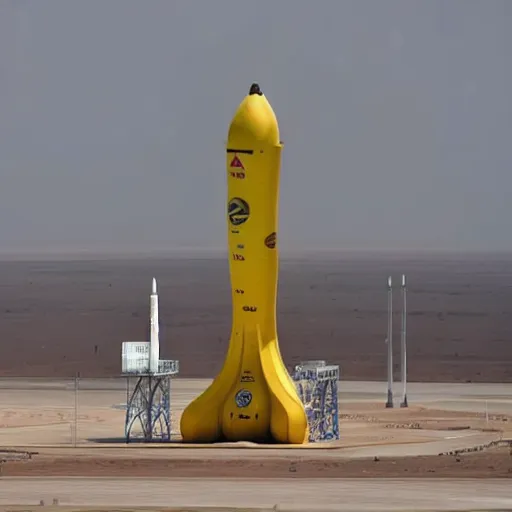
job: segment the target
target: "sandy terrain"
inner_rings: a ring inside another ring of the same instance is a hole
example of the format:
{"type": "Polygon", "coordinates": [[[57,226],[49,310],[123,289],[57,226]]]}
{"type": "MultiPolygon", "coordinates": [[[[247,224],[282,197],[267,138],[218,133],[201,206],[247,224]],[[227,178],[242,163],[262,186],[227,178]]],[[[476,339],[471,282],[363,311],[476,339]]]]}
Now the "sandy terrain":
{"type": "MultiPolygon", "coordinates": [[[[281,261],[278,315],[280,342],[285,362],[290,365],[304,359],[325,359],[341,366],[344,379],[385,379],[386,277],[390,273],[398,279],[402,271],[409,275],[409,374],[413,381],[479,381],[512,382],[512,257],[498,256],[404,257],[345,255],[338,261],[281,261]]],[[[226,352],[230,330],[231,302],[227,259],[198,259],[50,262],[0,262],[0,373],[4,375],[33,376],[72,376],[78,371],[84,376],[114,376],[120,371],[120,343],[124,340],[145,340],[148,336],[148,295],[153,274],[158,278],[161,309],[162,357],[180,359],[182,376],[211,377],[218,372],[226,352]]],[[[399,293],[395,293],[397,350],[400,300],[399,293]]]]}
{"type": "MultiPolygon", "coordinates": [[[[414,383],[409,386],[410,408],[384,409],[386,385],[378,382],[341,381],[339,385],[340,416],[342,437],[338,445],[345,448],[363,445],[385,445],[400,442],[409,444],[407,450],[414,450],[416,445],[421,445],[421,453],[426,455],[443,451],[442,440],[448,436],[452,447],[457,441],[463,447],[474,442],[473,438],[480,435],[492,441],[500,431],[507,435],[512,429],[512,384],[426,384],[414,383]],[[426,441],[435,443],[428,453],[424,451],[426,441]]],[[[76,394],[73,381],[37,379],[0,379],[0,446],[69,446],[76,441],[80,445],[93,444],[106,448],[109,443],[118,443],[123,440],[126,396],[126,381],[122,379],[81,379],[76,394]]],[[[172,382],[172,430],[174,440],[179,441],[179,421],[183,408],[212,381],[205,379],[188,379],[178,378],[172,382]]],[[[311,446],[326,446],[324,443],[311,446]]]]}
{"type": "Polygon", "coordinates": [[[84,379],[79,386],[75,423],[75,395],[73,382],[12,379],[0,380],[0,401],[3,405],[0,417],[0,447],[34,452],[30,458],[4,452],[3,476],[145,476],[202,477],[212,476],[264,478],[275,477],[309,478],[370,477],[458,476],[475,477],[512,477],[512,460],[509,447],[502,446],[472,454],[438,456],[442,453],[465,450],[512,438],[512,384],[411,384],[410,389],[410,408],[384,408],[385,383],[353,381],[340,381],[340,442],[311,444],[303,447],[258,446],[248,443],[229,443],[214,445],[180,445],[179,440],[179,418],[182,410],[190,400],[204,389],[210,381],[205,379],[178,379],[173,382],[173,443],[146,445],[123,443],[124,412],[120,406],[125,399],[124,380],[84,379]]]}

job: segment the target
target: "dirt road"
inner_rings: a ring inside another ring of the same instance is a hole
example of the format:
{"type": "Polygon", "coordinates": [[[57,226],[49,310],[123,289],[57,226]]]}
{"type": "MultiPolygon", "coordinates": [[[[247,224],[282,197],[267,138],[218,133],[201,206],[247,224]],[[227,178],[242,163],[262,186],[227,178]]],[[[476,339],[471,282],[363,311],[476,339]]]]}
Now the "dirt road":
{"type": "Polygon", "coordinates": [[[1,478],[0,483],[0,505],[37,505],[41,499],[50,504],[55,497],[61,506],[142,507],[200,506],[235,507],[272,507],[277,504],[280,510],[337,511],[436,510],[503,509],[512,508],[512,498],[510,480],[458,480],[454,479],[432,480],[388,480],[372,479],[356,480],[330,479],[326,480],[262,479],[255,480],[239,479],[218,479],[100,478],[1,478]]]}

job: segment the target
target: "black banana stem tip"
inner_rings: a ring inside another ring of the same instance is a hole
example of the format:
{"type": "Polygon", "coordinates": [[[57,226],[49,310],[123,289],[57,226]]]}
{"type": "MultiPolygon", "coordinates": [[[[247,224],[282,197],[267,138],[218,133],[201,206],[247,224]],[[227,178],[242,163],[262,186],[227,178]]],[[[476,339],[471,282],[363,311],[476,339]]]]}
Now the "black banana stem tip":
{"type": "Polygon", "coordinates": [[[258,83],[253,83],[250,88],[249,95],[253,95],[256,94],[261,96],[263,94],[258,83]]]}

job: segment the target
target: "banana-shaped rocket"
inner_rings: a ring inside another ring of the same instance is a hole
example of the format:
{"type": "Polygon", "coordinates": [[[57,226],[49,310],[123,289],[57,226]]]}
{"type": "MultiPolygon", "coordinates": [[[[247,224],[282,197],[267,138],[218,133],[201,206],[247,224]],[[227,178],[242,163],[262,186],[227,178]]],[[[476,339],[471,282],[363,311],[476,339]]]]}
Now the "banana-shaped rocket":
{"type": "Polygon", "coordinates": [[[273,441],[289,444],[302,444],[308,440],[308,425],[305,411],[294,384],[283,363],[278,344],[276,324],[276,303],[278,270],[277,231],[278,200],[281,151],[278,123],[273,110],[257,84],[253,84],[236,112],[229,129],[226,153],[228,192],[227,213],[228,243],[233,305],[233,326],[227,355],[222,370],[207,390],[193,401],[184,411],[181,420],[181,434],[185,442],[240,441],[273,441]]]}

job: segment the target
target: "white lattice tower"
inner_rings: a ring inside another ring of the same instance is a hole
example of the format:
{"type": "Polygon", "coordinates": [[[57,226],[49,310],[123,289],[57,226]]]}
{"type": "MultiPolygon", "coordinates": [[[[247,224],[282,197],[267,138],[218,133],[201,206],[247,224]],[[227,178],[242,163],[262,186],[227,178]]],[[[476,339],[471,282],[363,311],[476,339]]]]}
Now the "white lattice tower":
{"type": "Polygon", "coordinates": [[[122,346],[122,371],[127,380],[127,405],[125,421],[125,434],[126,442],[139,440],[147,442],[156,441],[170,441],[171,437],[171,377],[179,374],[179,362],[174,360],[159,360],[157,371],[151,371],[150,364],[150,342],[124,342],[122,346]]]}

